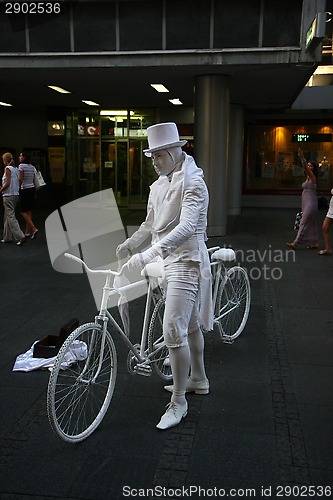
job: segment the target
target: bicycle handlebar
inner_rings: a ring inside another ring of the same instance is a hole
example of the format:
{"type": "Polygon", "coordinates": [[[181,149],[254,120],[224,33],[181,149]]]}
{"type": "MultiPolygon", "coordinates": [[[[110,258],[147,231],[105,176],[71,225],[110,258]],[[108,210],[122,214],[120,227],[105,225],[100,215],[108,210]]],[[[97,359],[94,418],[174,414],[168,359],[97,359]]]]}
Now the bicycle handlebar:
{"type": "MultiPolygon", "coordinates": [[[[63,254],[67,258],[73,260],[78,263],[82,265],[88,273],[97,274],[107,274],[115,276],[120,276],[122,273],[126,264],[124,264],[118,272],[110,269],[93,269],[89,268],[83,260],[76,256],[67,252],[63,254]]],[[[217,246],[218,247],[212,247],[207,249],[212,258],[213,251],[214,252],[222,251],[221,252],[222,255],[216,260],[225,260],[227,261],[234,260],[235,257],[231,257],[230,255],[226,256],[227,253],[229,252],[234,255],[234,251],[231,249],[221,249],[217,246]]]]}
{"type": "Polygon", "coordinates": [[[211,254],[216,251],[220,249],[220,247],[218,246],[213,247],[207,248],[209,254],[211,254]]]}
{"type": "Polygon", "coordinates": [[[115,276],[119,276],[122,272],[122,271],[124,267],[123,265],[119,272],[114,271],[110,269],[90,269],[83,260],[76,256],[72,254],[66,253],[63,254],[67,258],[73,260],[78,263],[82,265],[86,270],[86,271],[90,273],[101,274],[110,274],[115,276]]]}

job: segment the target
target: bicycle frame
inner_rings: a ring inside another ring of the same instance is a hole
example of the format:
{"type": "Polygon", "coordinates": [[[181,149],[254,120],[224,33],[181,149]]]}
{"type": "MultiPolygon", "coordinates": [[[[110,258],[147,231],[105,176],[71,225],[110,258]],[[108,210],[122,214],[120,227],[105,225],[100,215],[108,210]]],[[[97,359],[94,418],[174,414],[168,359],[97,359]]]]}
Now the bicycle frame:
{"type": "MultiPolygon", "coordinates": [[[[236,302],[233,303],[228,301],[228,302],[221,311],[219,315],[216,315],[216,307],[219,289],[221,285],[222,280],[227,280],[227,268],[222,258],[218,260],[212,261],[210,263],[213,280],[212,298],[214,314],[214,323],[218,328],[220,334],[224,341],[229,343],[228,336],[223,331],[220,321],[222,319],[229,315],[238,308],[238,303],[236,302]]],[[[216,250],[220,250],[220,247],[207,248],[211,258],[211,256],[216,250]]],[[[235,291],[233,283],[230,280],[230,285],[232,288],[233,292],[235,291]]]]}
{"type": "MultiPolygon", "coordinates": [[[[213,286],[212,295],[213,309],[215,312],[215,309],[220,280],[226,273],[226,268],[222,261],[220,260],[216,260],[218,261],[212,261],[210,262],[211,272],[213,279],[213,286]],[[216,268],[215,273],[214,272],[214,268],[216,268]]],[[[208,248],[208,252],[210,256],[215,252],[215,251],[220,249],[220,247],[216,246],[218,247],[214,247],[208,248]]],[[[214,323],[216,323],[217,322],[219,318],[214,318],[214,323]]]]}
{"type": "MultiPolygon", "coordinates": [[[[127,366],[130,373],[148,376],[154,371],[164,380],[169,381],[172,377],[172,369],[169,358],[169,352],[163,338],[163,319],[165,312],[164,289],[160,286],[161,270],[158,263],[148,264],[144,271],[144,279],[118,287],[110,280],[121,273],[110,270],[91,270],[80,258],[70,255],[64,254],[82,265],[88,273],[104,274],[105,278],[99,310],[94,321],[80,325],[65,341],[58,354],[49,381],[47,395],[47,407],[49,419],[52,427],[61,438],[69,442],[79,442],[91,435],[105,416],[112,398],[117,374],[117,353],[112,334],[107,327],[109,322],[128,348],[127,366]],[[140,344],[132,344],[126,326],[126,319],[120,310],[121,320],[116,319],[108,309],[110,297],[120,296],[120,305],[125,301],[122,295],[128,291],[144,285],[146,290],[137,290],[136,296],[146,295],[140,344]],[[62,365],[68,354],[71,364],[64,370],[62,365]]],[[[220,317],[214,319],[214,325],[218,324],[222,341],[233,341],[242,331],[248,318],[250,295],[248,278],[245,270],[239,266],[227,267],[223,263],[235,259],[234,250],[217,248],[209,249],[213,279],[213,285],[211,291],[214,304],[214,313],[220,317]],[[229,308],[230,317],[223,318],[229,308]],[[239,307],[239,315],[233,307],[239,307]]]]}
{"type": "MultiPolygon", "coordinates": [[[[149,281],[147,291],[144,316],[142,329],[140,343],[140,347],[139,352],[130,340],[124,331],[109,311],[106,309],[101,310],[100,315],[95,318],[98,319],[103,319],[106,330],[107,321],[110,321],[124,342],[140,364],[146,364],[150,362],[150,358],[154,355],[156,355],[156,351],[152,354],[147,353],[147,337],[150,318],[149,314],[154,295],[153,289],[149,281]]],[[[147,283],[147,279],[128,285],[126,285],[118,289],[110,289],[108,293],[106,289],[107,297],[113,294],[118,294],[123,291],[135,288],[147,283]]]]}
{"type": "MultiPolygon", "coordinates": [[[[105,344],[105,336],[109,320],[120,336],[122,340],[133,354],[139,365],[144,369],[149,366],[152,357],[163,348],[163,343],[152,353],[147,353],[147,337],[150,318],[149,314],[154,297],[154,291],[148,275],[145,272],[145,278],[141,280],[124,286],[117,289],[111,286],[111,277],[120,276],[122,269],[118,272],[110,270],[92,270],[79,258],[70,254],[66,253],[65,256],[79,263],[83,266],[87,273],[102,274],[106,274],[105,285],[104,283],[99,313],[95,317],[95,322],[102,326],[103,335],[99,363],[94,379],[99,375],[102,364],[102,356],[105,344]],[[124,292],[137,288],[143,284],[147,284],[147,289],[145,309],[139,350],[134,345],[116,320],[107,308],[111,295],[119,295],[124,292]]],[[[162,292],[159,287],[159,297],[162,297],[162,292]]],[[[88,357],[89,360],[89,352],[88,357]]]]}
{"type": "MultiPolygon", "coordinates": [[[[110,270],[92,270],[80,259],[70,254],[65,254],[65,256],[74,260],[83,265],[87,273],[93,273],[106,274],[106,279],[104,284],[99,313],[95,317],[95,322],[102,326],[103,336],[98,371],[97,369],[96,378],[100,371],[102,363],[102,359],[108,322],[110,322],[118,333],[125,344],[136,360],[137,364],[135,368],[142,369],[142,374],[149,374],[151,359],[165,346],[163,338],[155,347],[154,352],[148,353],[147,341],[151,307],[152,303],[156,306],[157,301],[154,297],[154,289],[147,273],[144,274],[145,278],[136,282],[128,284],[118,288],[111,286],[111,277],[120,276],[122,269],[118,272],[110,270]],[[119,295],[143,285],[144,283],[147,287],[145,308],[141,333],[140,344],[133,344],[129,337],[107,308],[109,299],[113,295],[119,295]]],[[[219,315],[215,317],[216,311],[216,306],[219,290],[221,283],[227,276],[227,269],[222,258],[210,261],[210,266],[213,279],[212,294],[212,298],[214,314],[214,325],[217,325],[222,338],[226,337],[221,327],[220,320],[229,314],[239,306],[236,302],[232,305],[228,304],[228,309],[219,311],[219,315]]],[[[216,247],[207,248],[211,259],[214,252],[222,249],[216,247]]],[[[158,298],[163,297],[163,292],[158,285],[158,298]]]]}
{"type": "MultiPolygon", "coordinates": [[[[214,262],[211,262],[211,268],[216,267],[217,267],[217,270],[215,276],[213,288],[213,306],[215,312],[215,307],[216,303],[220,280],[221,279],[226,275],[226,267],[222,261],[218,261],[214,262]]],[[[218,316],[214,316],[214,323],[220,325],[219,320],[229,314],[234,310],[238,308],[236,303],[233,307],[229,308],[228,309],[227,311],[223,313],[218,316]]]]}

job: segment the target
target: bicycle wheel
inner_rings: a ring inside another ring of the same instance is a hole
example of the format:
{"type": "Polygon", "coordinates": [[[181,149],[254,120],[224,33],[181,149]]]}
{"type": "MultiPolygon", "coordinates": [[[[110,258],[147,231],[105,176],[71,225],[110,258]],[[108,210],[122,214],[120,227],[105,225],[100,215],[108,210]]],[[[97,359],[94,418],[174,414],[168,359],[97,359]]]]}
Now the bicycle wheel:
{"type": "Polygon", "coordinates": [[[163,380],[171,381],[172,377],[172,373],[169,361],[169,352],[164,342],[163,331],[163,321],[165,306],[165,299],[161,298],[156,304],[151,317],[148,332],[148,351],[150,356],[150,360],[155,371],[163,380]]]}
{"type": "Polygon", "coordinates": [[[108,331],[103,336],[103,329],[101,325],[94,323],[87,323],[74,330],[64,343],[59,352],[50,376],[47,394],[47,408],[49,420],[54,431],[63,439],[68,442],[79,442],[86,438],[97,428],[107,411],[111,400],[115,384],[117,369],[117,359],[114,343],[108,331]]]}
{"type": "Polygon", "coordinates": [[[226,274],[221,280],[218,291],[215,310],[215,317],[219,322],[220,333],[223,339],[227,341],[232,341],[238,337],[242,332],[248,319],[251,298],[250,285],[246,271],[241,266],[234,266],[228,270],[226,274]]]}

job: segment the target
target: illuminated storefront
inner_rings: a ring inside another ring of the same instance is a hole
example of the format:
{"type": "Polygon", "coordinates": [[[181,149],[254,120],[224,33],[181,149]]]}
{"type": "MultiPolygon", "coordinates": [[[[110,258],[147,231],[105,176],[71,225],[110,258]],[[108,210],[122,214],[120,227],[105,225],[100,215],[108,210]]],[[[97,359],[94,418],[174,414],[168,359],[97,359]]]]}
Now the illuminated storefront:
{"type": "Polygon", "coordinates": [[[306,125],[297,124],[289,125],[248,125],[247,132],[246,173],[244,180],[244,193],[271,194],[294,194],[295,190],[299,190],[304,179],[304,173],[297,153],[299,147],[303,150],[306,159],[317,162],[319,167],[318,188],[323,192],[331,190],[333,183],[333,174],[332,170],[333,156],[332,146],[333,130],[332,125],[312,124],[306,125]]]}
{"type": "MultiPolygon", "coordinates": [[[[70,197],[74,198],[95,192],[99,190],[113,188],[119,206],[141,206],[146,204],[149,192],[149,187],[157,177],[153,168],[151,160],[144,155],[143,151],[147,146],[147,127],[155,123],[155,111],[151,109],[136,109],[96,110],[76,112],[67,115],[66,132],[66,184],[71,190],[70,197]]],[[[188,140],[186,151],[192,153],[193,147],[193,126],[179,124],[180,135],[188,140]]]]}
{"type": "Polygon", "coordinates": [[[119,204],[126,205],[132,205],[141,204],[146,202],[149,186],[153,180],[154,173],[151,167],[151,161],[143,155],[142,151],[146,146],[146,128],[153,123],[153,115],[151,111],[143,110],[110,110],[100,111],[96,110],[74,113],[67,118],[67,150],[68,154],[67,163],[67,183],[73,186],[74,196],[82,196],[103,189],[112,188],[119,204]]]}

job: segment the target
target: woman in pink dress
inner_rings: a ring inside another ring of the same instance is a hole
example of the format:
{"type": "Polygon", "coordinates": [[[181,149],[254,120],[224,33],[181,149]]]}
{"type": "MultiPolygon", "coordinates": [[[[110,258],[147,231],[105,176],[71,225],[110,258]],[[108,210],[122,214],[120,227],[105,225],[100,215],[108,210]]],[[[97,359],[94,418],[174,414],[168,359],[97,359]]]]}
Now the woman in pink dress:
{"type": "Polygon", "coordinates": [[[298,244],[307,244],[307,248],[314,249],[318,249],[318,239],[317,216],[318,210],[317,187],[317,181],[318,169],[317,164],[313,161],[306,162],[302,150],[298,149],[298,154],[301,160],[305,172],[306,178],[305,182],[302,185],[302,216],[298,232],[296,238],[292,243],[287,243],[288,247],[295,249],[298,244]]]}

